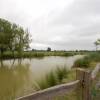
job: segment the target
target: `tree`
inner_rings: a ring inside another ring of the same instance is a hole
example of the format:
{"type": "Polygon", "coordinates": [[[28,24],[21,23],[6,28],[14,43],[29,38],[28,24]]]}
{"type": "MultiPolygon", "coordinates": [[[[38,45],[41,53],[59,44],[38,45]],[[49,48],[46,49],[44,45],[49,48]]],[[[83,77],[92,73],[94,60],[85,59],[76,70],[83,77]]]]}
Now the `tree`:
{"type": "Polygon", "coordinates": [[[13,51],[17,50],[15,51],[19,51],[17,52],[20,53],[25,49],[29,48],[30,39],[28,30],[25,30],[21,27],[6,20],[2,19],[0,19],[0,47],[1,55],[3,55],[3,52],[7,50],[13,51]]]}
{"type": "Polygon", "coordinates": [[[22,27],[18,27],[17,31],[14,38],[13,46],[15,50],[19,52],[19,54],[23,53],[21,52],[29,48],[30,38],[29,39],[29,34],[28,30],[26,30],[24,31],[22,27]]]}
{"type": "Polygon", "coordinates": [[[3,52],[9,48],[9,46],[12,36],[11,23],[3,19],[0,19],[0,48],[1,54],[2,56],[3,52]]]}
{"type": "Polygon", "coordinates": [[[51,48],[49,47],[48,46],[47,51],[51,51],[51,48]]]}
{"type": "Polygon", "coordinates": [[[97,39],[94,43],[96,47],[96,52],[98,49],[99,44],[100,46],[100,39],[97,39]]]}

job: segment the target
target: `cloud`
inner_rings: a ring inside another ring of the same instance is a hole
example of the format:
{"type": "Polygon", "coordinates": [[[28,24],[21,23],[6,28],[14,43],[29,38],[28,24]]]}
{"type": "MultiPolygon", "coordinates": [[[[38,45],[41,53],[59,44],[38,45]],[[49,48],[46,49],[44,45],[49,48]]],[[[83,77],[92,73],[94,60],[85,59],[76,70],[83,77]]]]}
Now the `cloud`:
{"type": "Polygon", "coordinates": [[[41,48],[39,49],[45,48],[49,46],[53,48],[54,49],[94,49],[94,47],[93,43],[96,39],[100,37],[100,10],[99,12],[100,6],[100,0],[0,0],[0,17],[5,18],[11,21],[23,26],[24,27],[28,27],[33,39],[32,45],[31,43],[32,48],[41,48]]]}
{"type": "Polygon", "coordinates": [[[33,43],[29,45],[32,47],[30,48],[35,49],[39,49],[40,50],[41,49],[46,50],[48,46],[49,47],[51,47],[47,44],[37,43],[33,43]]]}

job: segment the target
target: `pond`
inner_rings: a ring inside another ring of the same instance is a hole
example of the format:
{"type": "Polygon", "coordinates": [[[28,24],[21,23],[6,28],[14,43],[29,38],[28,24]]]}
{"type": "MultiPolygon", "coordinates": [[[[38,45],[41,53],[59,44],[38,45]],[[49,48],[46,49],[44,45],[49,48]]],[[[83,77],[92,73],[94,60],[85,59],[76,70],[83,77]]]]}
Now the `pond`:
{"type": "Polygon", "coordinates": [[[13,100],[17,97],[28,94],[32,92],[34,92],[34,84],[38,79],[43,77],[45,74],[51,70],[53,70],[57,67],[61,67],[65,66],[70,69],[75,61],[76,60],[84,56],[78,55],[75,56],[67,57],[52,56],[40,58],[24,59],[19,64],[19,60],[15,59],[17,60],[4,60],[3,62],[3,66],[0,67],[0,100],[13,100]]]}

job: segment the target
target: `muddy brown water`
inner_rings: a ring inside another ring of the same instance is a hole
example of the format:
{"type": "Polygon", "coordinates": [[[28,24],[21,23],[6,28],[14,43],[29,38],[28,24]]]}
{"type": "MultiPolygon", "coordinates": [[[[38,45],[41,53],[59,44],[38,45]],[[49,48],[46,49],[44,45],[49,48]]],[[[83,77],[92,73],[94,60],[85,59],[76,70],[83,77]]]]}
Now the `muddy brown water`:
{"type": "Polygon", "coordinates": [[[78,55],[74,56],[68,57],[51,56],[37,59],[38,58],[27,59],[23,59],[21,62],[21,64],[19,64],[17,58],[14,62],[14,60],[7,60],[3,61],[3,66],[0,67],[0,100],[13,100],[17,97],[27,94],[32,93],[30,92],[34,91],[34,85],[35,81],[39,78],[42,78],[45,74],[51,70],[53,70],[57,67],[60,67],[65,66],[70,69],[74,63],[75,61],[76,60],[84,56],[78,55]]]}

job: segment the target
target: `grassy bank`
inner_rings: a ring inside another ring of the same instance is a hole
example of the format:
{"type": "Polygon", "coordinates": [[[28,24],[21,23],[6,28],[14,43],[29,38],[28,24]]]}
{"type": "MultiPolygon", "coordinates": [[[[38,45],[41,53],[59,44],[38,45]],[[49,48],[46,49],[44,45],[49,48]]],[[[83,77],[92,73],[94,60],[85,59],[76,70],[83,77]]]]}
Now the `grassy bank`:
{"type": "Polygon", "coordinates": [[[46,74],[43,78],[39,79],[35,84],[35,88],[38,90],[39,89],[43,89],[47,88],[60,84],[68,82],[75,79],[75,70],[68,70],[66,66],[64,67],[58,67],[54,70],[52,70],[46,74]]]}
{"type": "MultiPolygon", "coordinates": [[[[25,52],[25,51],[20,54],[18,52],[14,52],[6,51],[8,52],[4,52],[2,56],[3,59],[11,59],[16,58],[14,59],[19,58],[28,58],[39,57],[52,56],[72,56],[77,54],[79,53],[72,52],[58,51],[31,51],[25,52]]],[[[1,54],[0,57],[1,59],[1,54]]]]}
{"type": "MultiPolygon", "coordinates": [[[[73,67],[86,68],[84,69],[94,70],[95,67],[98,62],[100,62],[100,52],[93,52],[95,53],[91,53],[86,56],[82,59],[77,60],[74,64],[73,67]]],[[[100,87],[98,86],[97,85],[97,84],[100,85],[99,81],[100,83],[100,73],[98,73],[95,79],[92,81],[91,90],[92,99],[95,100],[99,100],[100,96],[100,87]]]]}
{"type": "MultiPolygon", "coordinates": [[[[7,59],[20,58],[29,58],[38,57],[51,56],[67,56],[80,55],[84,55],[95,51],[48,51],[42,50],[38,50],[36,51],[23,51],[20,55],[18,52],[14,51],[15,52],[9,51],[5,51],[2,56],[2,59],[7,59]]],[[[0,54],[0,59],[1,57],[1,52],[0,54]]]]}
{"type": "Polygon", "coordinates": [[[90,69],[95,68],[93,67],[97,64],[96,63],[100,62],[100,52],[95,52],[87,54],[84,58],[76,60],[76,61],[73,66],[74,67],[85,68],[89,68],[90,69]]]}
{"type": "Polygon", "coordinates": [[[99,87],[100,83],[100,73],[98,73],[96,78],[95,79],[92,83],[92,90],[91,91],[93,100],[99,100],[100,98],[100,85],[99,87]]]}
{"type": "MultiPolygon", "coordinates": [[[[39,89],[43,89],[48,88],[52,86],[54,86],[60,84],[69,82],[73,80],[75,80],[76,75],[74,74],[76,74],[75,69],[69,70],[65,68],[67,67],[61,67],[59,68],[58,66],[58,68],[46,74],[45,77],[39,80],[38,81],[36,87],[37,91],[39,89]]],[[[93,70],[96,64],[96,63],[100,62],[100,56],[99,52],[91,52],[93,53],[88,53],[88,55],[87,55],[83,58],[82,59],[78,59],[73,66],[73,67],[77,68],[76,67],[82,68],[91,69],[93,70]]],[[[55,100],[67,100],[65,99],[69,100],[74,100],[72,99],[77,100],[78,100],[77,96],[80,96],[76,94],[76,91],[74,91],[72,92],[67,95],[66,95],[59,97],[59,96],[54,99],[55,100]]],[[[93,84],[92,82],[93,87],[92,85],[92,92],[93,100],[98,100],[98,99],[100,96],[99,97],[100,90],[96,90],[95,85],[97,82],[97,78],[94,82],[93,84]]],[[[100,72],[99,75],[99,77],[97,76],[98,79],[100,76],[100,72]]]]}
{"type": "MultiPolygon", "coordinates": [[[[66,66],[62,67],[64,66],[60,67],[57,67],[56,69],[49,72],[42,78],[35,83],[35,88],[36,90],[40,90],[44,89],[57,85],[69,82],[74,81],[76,78],[76,73],[75,69],[69,70],[68,70],[66,66]]],[[[55,100],[77,100],[77,96],[76,91],[71,91],[73,92],[69,92],[68,94],[62,96],[58,96],[52,99],[55,100]]]]}

